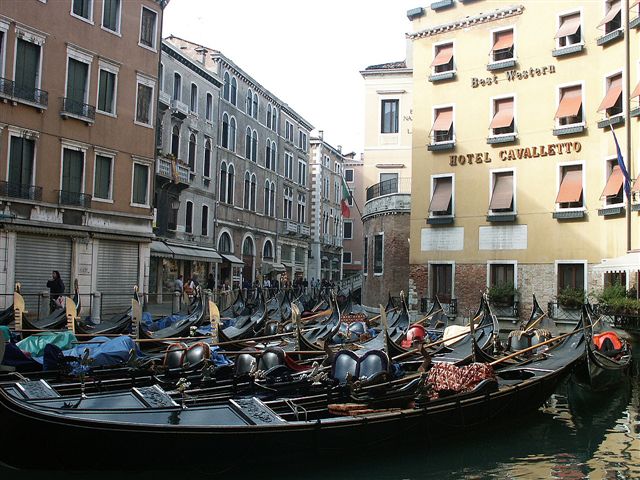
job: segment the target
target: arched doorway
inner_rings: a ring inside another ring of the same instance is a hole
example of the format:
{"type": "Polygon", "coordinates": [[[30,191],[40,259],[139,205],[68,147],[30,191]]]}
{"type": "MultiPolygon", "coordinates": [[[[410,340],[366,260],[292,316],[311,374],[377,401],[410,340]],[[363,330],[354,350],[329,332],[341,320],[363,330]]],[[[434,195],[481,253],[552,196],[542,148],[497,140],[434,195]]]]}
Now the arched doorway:
{"type": "MultiPolygon", "coordinates": [[[[232,286],[232,265],[227,260],[220,265],[220,277],[218,282],[220,286],[226,282],[227,282],[227,285],[232,286]]],[[[228,232],[222,232],[219,238],[218,243],[218,252],[223,254],[226,253],[232,253],[232,242],[231,237],[228,232]]]]}
{"type": "Polygon", "coordinates": [[[252,283],[255,279],[254,275],[255,269],[255,246],[252,237],[246,237],[243,243],[242,252],[242,259],[244,264],[243,273],[243,281],[246,280],[252,283]]]}

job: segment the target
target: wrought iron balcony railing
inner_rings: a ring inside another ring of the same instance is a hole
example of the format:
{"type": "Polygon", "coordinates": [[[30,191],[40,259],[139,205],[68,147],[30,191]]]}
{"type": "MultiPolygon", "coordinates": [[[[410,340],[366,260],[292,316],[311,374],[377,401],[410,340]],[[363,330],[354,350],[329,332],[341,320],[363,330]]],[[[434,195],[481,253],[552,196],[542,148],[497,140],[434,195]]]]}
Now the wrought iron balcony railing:
{"type": "Polygon", "coordinates": [[[90,105],[67,97],[63,97],[62,100],[61,115],[65,116],[69,115],[91,123],[95,122],[95,106],[90,105]]]}
{"type": "Polygon", "coordinates": [[[399,193],[411,193],[411,178],[394,178],[380,182],[371,186],[366,189],[366,201],[368,201],[381,196],[399,193]]]}
{"type": "Polygon", "coordinates": [[[0,196],[25,199],[38,201],[42,201],[42,187],[31,185],[1,181],[0,184],[0,196]]]}
{"type": "Polygon", "coordinates": [[[58,198],[58,204],[63,205],[78,206],[88,208],[91,206],[92,197],[91,195],[77,192],[73,192],[62,190],[57,190],[58,198]]]}
{"type": "Polygon", "coordinates": [[[14,81],[4,78],[0,78],[0,95],[6,97],[19,101],[20,100],[31,103],[44,108],[48,106],[48,92],[40,89],[16,85],[14,81]]]}

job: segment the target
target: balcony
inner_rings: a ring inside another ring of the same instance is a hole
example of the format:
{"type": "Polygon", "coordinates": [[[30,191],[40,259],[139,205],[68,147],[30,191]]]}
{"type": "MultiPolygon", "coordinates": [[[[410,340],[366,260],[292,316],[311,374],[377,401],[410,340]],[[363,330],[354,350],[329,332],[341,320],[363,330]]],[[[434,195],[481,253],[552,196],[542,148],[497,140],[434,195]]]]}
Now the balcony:
{"type": "Polygon", "coordinates": [[[185,119],[188,115],[189,109],[187,105],[179,100],[173,99],[171,102],[171,110],[172,116],[181,120],[185,119]]]}
{"type": "Polygon", "coordinates": [[[189,168],[185,165],[181,164],[177,160],[165,157],[158,157],[156,164],[156,174],[160,176],[171,180],[175,183],[180,183],[188,185],[190,184],[190,179],[189,168]]]}
{"type": "Polygon", "coordinates": [[[329,234],[325,233],[320,235],[320,239],[321,243],[325,245],[332,246],[333,244],[333,237],[329,234]]]}
{"type": "Polygon", "coordinates": [[[283,232],[284,234],[293,235],[297,235],[298,233],[298,225],[294,222],[287,220],[286,219],[283,223],[283,232]]]}
{"type": "Polygon", "coordinates": [[[14,81],[4,78],[0,78],[0,97],[7,98],[14,102],[20,102],[32,105],[39,109],[45,109],[48,105],[48,92],[40,89],[17,86],[14,81]]]}
{"type": "Polygon", "coordinates": [[[37,201],[42,201],[42,187],[2,181],[0,183],[0,196],[23,199],[37,201]]]}
{"type": "Polygon", "coordinates": [[[92,195],[77,192],[73,192],[61,190],[55,191],[58,195],[58,205],[77,206],[87,208],[91,207],[92,195]]]}
{"type": "Polygon", "coordinates": [[[163,111],[170,107],[171,105],[171,95],[163,91],[161,91],[160,90],[158,99],[159,101],[159,110],[163,111]]]}
{"type": "Polygon", "coordinates": [[[399,193],[411,193],[411,177],[405,178],[397,178],[386,180],[371,186],[366,189],[366,202],[381,196],[399,193]]]}
{"type": "Polygon", "coordinates": [[[334,242],[334,246],[340,248],[344,247],[343,246],[343,238],[338,236],[337,236],[333,238],[334,242]]]}
{"type": "Polygon", "coordinates": [[[306,236],[309,237],[310,235],[310,227],[307,225],[300,225],[300,233],[302,236],[306,236]]]}
{"type": "MultiPolygon", "coordinates": [[[[448,301],[440,300],[444,313],[449,316],[456,316],[458,311],[457,300],[458,299],[452,298],[448,301]]],[[[420,312],[425,313],[429,312],[433,305],[435,299],[424,297],[420,299],[420,312]]]]}
{"type": "Polygon", "coordinates": [[[95,106],[90,105],[67,97],[62,97],[62,106],[59,114],[64,118],[75,118],[83,121],[89,124],[95,123],[95,106]]]}

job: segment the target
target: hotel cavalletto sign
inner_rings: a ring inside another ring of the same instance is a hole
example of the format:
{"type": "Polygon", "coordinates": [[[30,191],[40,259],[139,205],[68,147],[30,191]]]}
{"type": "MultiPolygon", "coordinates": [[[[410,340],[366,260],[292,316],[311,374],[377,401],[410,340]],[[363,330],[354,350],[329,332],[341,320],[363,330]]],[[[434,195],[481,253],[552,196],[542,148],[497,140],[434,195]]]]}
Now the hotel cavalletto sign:
{"type": "MultiPolygon", "coordinates": [[[[580,142],[564,142],[560,143],[555,143],[530,147],[503,149],[497,151],[497,157],[499,161],[510,161],[562,155],[581,152],[582,146],[580,142]]],[[[490,155],[494,155],[495,152],[482,152],[480,153],[473,153],[457,155],[450,155],[449,160],[450,166],[467,165],[487,163],[492,163],[493,159],[490,155]]]]}

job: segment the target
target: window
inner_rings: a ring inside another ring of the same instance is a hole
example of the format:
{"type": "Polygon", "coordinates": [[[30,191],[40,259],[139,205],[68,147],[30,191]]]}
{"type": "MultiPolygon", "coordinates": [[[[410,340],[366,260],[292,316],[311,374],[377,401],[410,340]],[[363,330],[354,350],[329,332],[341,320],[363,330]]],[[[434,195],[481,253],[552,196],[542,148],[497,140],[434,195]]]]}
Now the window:
{"type": "Polygon", "coordinates": [[[142,7],[140,37],[140,44],[149,48],[154,49],[156,48],[156,36],[157,14],[156,12],[145,7],[142,7]]]}
{"type": "Polygon", "coordinates": [[[223,148],[228,148],[229,144],[229,118],[226,112],[223,114],[222,125],[221,144],[223,148]]]}
{"type": "Polygon", "coordinates": [[[340,192],[339,185],[337,181],[334,181],[334,202],[336,203],[340,203],[340,192]]]}
{"type": "Polygon", "coordinates": [[[348,191],[349,198],[348,196],[347,202],[349,206],[353,206],[354,204],[353,195],[353,191],[354,190],[350,189],[348,191]]]}
{"type": "Polygon", "coordinates": [[[120,18],[121,0],[103,0],[103,6],[102,27],[113,32],[119,33],[120,29],[120,18]]]}
{"type": "Polygon", "coordinates": [[[191,133],[189,138],[188,155],[188,165],[191,172],[195,172],[196,166],[195,167],[196,155],[196,138],[195,134],[191,133]]]}
{"type": "Polygon", "coordinates": [[[93,195],[94,199],[111,200],[112,196],[111,189],[112,191],[112,171],[113,157],[99,154],[96,153],[94,169],[94,188],[93,195]]]}
{"type": "Polygon", "coordinates": [[[268,104],[267,108],[266,117],[266,124],[267,128],[272,129],[272,108],[271,104],[268,104]]]}
{"type": "Polygon", "coordinates": [[[606,78],[605,82],[606,88],[606,94],[598,109],[599,112],[604,111],[606,117],[611,117],[623,114],[622,83],[622,74],[619,73],[606,78]]]}
{"type": "Polygon", "coordinates": [[[514,106],[514,97],[509,97],[507,98],[495,99],[492,101],[493,117],[490,126],[492,136],[505,135],[511,135],[515,133],[514,106]]]}
{"type": "Polygon", "coordinates": [[[72,0],[72,15],[83,18],[91,22],[92,20],[93,0],[72,0]]]}
{"type": "Polygon", "coordinates": [[[624,198],[623,181],[624,179],[622,171],[616,159],[606,161],[606,169],[607,179],[606,184],[601,196],[604,201],[605,206],[620,204],[624,204],[624,198]]]}
{"type": "Polygon", "coordinates": [[[250,210],[254,212],[256,211],[256,206],[257,184],[257,178],[255,174],[251,174],[250,193],[250,210]]]}
{"type": "Polygon", "coordinates": [[[276,186],[275,182],[271,182],[270,188],[270,192],[269,215],[273,217],[275,217],[276,200],[275,196],[276,192],[276,186]]]}
{"type": "Polygon", "coordinates": [[[226,232],[224,232],[220,235],[218,243],[218,251],[222,253],[231,253],[232,251],[232,243],[230,235],[226,232]]]}
{"type": "Polygon", "coordinates": [[[251,209],[250,208],[250,187],[251,179],[249,171],[245,172],[244,181],[244,185],[243,208],[247,210],[251,209]]]}
{"type": "Polygon", "coordinates": [[[382,100],[381,107],[381,133],[398,133],[399,129],[399,100],[395,99],[393,100],[382,100]]]}
{"type": "Polygon", "coordinates": [[[270,166],[271,170],[276,171],[277,169],[277,150],[276,143],[272,141],[271,146],[271,151],[270,149],[271,155],[271,161],[270,166]]]}
{"type": "Polygon", "coordinates": [[[352,169],[345,169],[344,173],[344,177],[346,182],[350,183],[354,181],[354,170],[352,169]]]}
{"type": "Polygon", "coordinates": [[[234,152],[236,151],[236,121],[234,117],[231,117],[229,124],[229,137],[228,141],[229,149],[234,152]]]}
{"type": "Polygon", "coordinates": [[[432,177],[432,193],[429,208],[430,217],[437,216],[453,216],[453,176],[441,176],[439,177],[432,177]]]}
{"type": "Polygon", "coordinates": [[[235,183],[235,174],[234,176],[235,170],[233,164],[229,164],[228,170],[227,181],[227,203],[232,205],[234,203],[235,183]]]}
{"type": "Polygon", "coordinates": [[[165,92],[164,88],[165,84],[164,79],[164,65],[160,62],[159,69],[158,77],[159,87],[160,91],[165,92]]]}
{"type": "Polygon", "coordinates": [[[277,110],[275,106],[274,106],[271,113],[271,128],[273,131],[277,131],[277,110]]]}
{"type": "Polygon", "coordinates": [[[306,194],[303,192],[299,192],[298,194],[297,213],[298,222],[301,223],[305,223],[306,221],[306,194]]]}
{"type": "Polygon", "coordinates": [[[559,89],[559,105],[555,117],[559,126],[565,126],[584,123],[584,119],[582,105],[582,86],[580,85],[564,87],[559,89]]]}
{"type": "Polygon", "coordinates": [[[284,157],[284,174],[287,179],[292,179],[293,177],[293,156],[290,152],[285,152],[284,157]]]}
{"type": "Polygon", "coordinates": [[[207,92],[206,97],[206,104],[205,117],[207,121],[212,122],[213,118],[213,97],[211,93],[207,92]]]}
{"type": "Polygon", "coordinates": [[[245,106],[247,115],[252,116],[253,94],[251,89],[247,90],[246,104],[245,106]]]}
{"type": "Polygon", "coordinates": [[[605,4],[607,11],[606,15],[603,19],[598,25],[598,27],[604,26],[605,34],[607,34],[619,29],[622,28],[622,15],[621,11],[622,9],[620,0],[607,0],[605,4]]]}
{"type": "Polygon", "coordinates": [[[453,264],[431,264],[431,297],[434,301],[435,298],[444,303],[451,303],[453,292],[453,264]]]}
{"type": "Polygon", "coordinates": [[[299,138],[298,145],[300,149],[306,152],[307,150],[307,135],[304,131],[299,131],[299,138]]]}
{"type": "Polygon", "coordinates": [[[101,66],[99,73],[98,98],[97,109],[100,112],[115,115],[116,111],[116,104],[115,100],[116,94],[117,74],[117,70],[114,71],[101,66]]]}
{"type": "Polygon", "coordinates": [[[257,162],[258,139],[258,135],[257,130],[253,130],[251,138],[251,159],[253,162],[257,162]]]}
{"type": "Polygon", "coordinates": [[[374,237],[374,275],[381,275],[383,272],[383,258],[384,238],[384,234],[375,234],[374,237]]]}
{"type": "Polygon", "coordinates": [[[149,174],[149,167],[146,165],[134,163],[133,182],[133,198],[132,203],[143,206],[148,206],[148,196],[149,174]]]}
{"type": "Polygon", "coordinates": [[[84,152],[80,150],[67,148],[63,148],[63,165],[61,190],[67,194],[78,194],[84,192],[84,152]]]}
{"type": "Polygon", "coordinates": [[[556,34],[557,44],[558,48],[561,48],[582,43],[581,26],[581,22],[580,11],[559,17],[559,28],[556,34]]]}
{"type": "Polygon", "coordinates": [[[352,252],[348,252],[347,251],[343,252],[343,263],[346,264],[351,264],[352,262],[352,252]]]}
{"type": "Polygon", "coordinates": [[[584,207],[583,192],[583,176],[582,165],[566,165],[560,167],[559,176],[560,180],[559,191],[556,199],[556,203],[559,209],[572,209],[584,207]]]}
{"type": "Polygon", "coordinates": [[[136,123],[151,127],[153,115],[153,91],[155,85],[153,81],[142,76],[138,75],[136,109],[136,123]]]}
{"type": "Polygon", "coordinates": [[[196,84],[192,82],[191,86],[190,99],[190,112],[196,114],[198,113],[198,88],[196,84]]]}
{"type": "Polygon", "coordinates": [[[398,185],[399,173],[380,173],[379,177],[380,181],[379,188],[380,196],[385,195],[393,194],[398,192],[398,185]]]}
{"type": "Polygon", "coordinates": [[[172,129],[172,134],[171,153],[174,157],[178,158],[179,154],[180,134],[180,129],[178,125],[174,125],[172,129]]]}
{"type": "Polygon", "coordinates": [[[437,143],[450,142],[454,141],[453,116],[453,107],[434,108],[434,120],[432,130],[432,135],[433,143],[437,143]]]}
{"type": "Polygon", "coordinates": [[[232,77],[230,87],[230,102],[235,106],[237,106],[237,79],[234,77],[232,77]]]}
{"type": "MultiPolygon", "coordinates": [[[[18,38],[16,44],[16,52],[14,76],[15,88],[16,96],[28,100],[35,99],[35,89],[40,87],[41,46],[22,39],[18,38]]],[[[1,57],[4,53],[0,47],[0,55],[1,57]]],[[[4,41],[6,37],[2,37],[0,40],[4,41]]],[[[0,63],[5,59],[0,58],[0,63]]]]}
{"type": "Polygon", "coordinates": [[[263,199],[264,211],[264,215],[267,216],[270,214],[270,182],[267,180],[264,185],[264,195],[263,199]]]}
{"type": "Polygon", "coordinates": [[[363,258],[363,274],[367,276],[368,270],[368,237],[364,237],[363,258]]]}
{"type": "Polygon", "coordinates": [[[9,191],[9,195],[21,198],[30,198],[30,191],[29,187],[33,185],[35,152],[35,141],[24,137],[11,135],[10,140],[9,169],[8,173],[9,191]]]}
{"type": "Polygon", "coordinates": [[[298,159],[298,184],[302,186],[306,186],[307,174],[307,165],[305,161],[301,159],[298,159]]]}
{"type": "Polygon", "coordinates": [[[253,100],[252,117],[256,119],[258,118],[259,104],[258,96],[257,93],[254,93],[253,96],[253,100]]]}
{"type": "Polygon", "coordinates": [[[292,213],[293,193],[291,187],[284,187],[283,211],[283,218],[290,220],[292,219],[292,213]]]}
{"type": "Polygon", "coordinates": [[[559,293],[564,290],[571,289],[584,291],[584,277],[585,267],[584,263],[559,263],[557,265],[557,292],[559,293]]]}
{"type": "Polygon", "coordinates": [[[211,174],[211,142],[208,138],[205,141],[204,157],[203,172],[203,176],[206,178],[210,178],[211,174]]]}
{"type": "Polygon", "coordinates": [[[229,118],[228,114],[224,113],[223,117],[222,140],[221,138],[222,147],[226,148],[232,151],[235,151],[236,143],[236,122],[234,117],[229,118]]]}
{"type": "Polygon", "coordinates": [[[265,155],[264,162],[265,168],[270,169],[271,167],[271,143],[270,139],[267,139],[265,149],[265,155]]]}
{"type": "Polygon", "coordinates": [[[434,59],[431,65],[433,68],[433,74],[449,72],[454,70],[454,58],[453,43],[447,43],[434,46],[434,59]]]}
{"type": "Polygon", "coordinates": [[[514,34],[513,29],[500,30],[502,31],[493,32],[492,37],[493,46],[491,52],[491,62],[497,62],[514,59],[514,34]]]}
{"type": "Polygon", "coordinates": [[[226,162],[222,162],[220,172],[219,193],[219,197],[220,201],[225,202],[227,197],[226,193],[227,183],[227,166],[226,162]]]}
{"type": "MultiPolygon", "coordinates": [[[[514,290],[516,286],[516,265],[514,261],[513,263],[488,263],[488,287],[497,287],[506,290],[514,290]]],[[[515,300],[515,295],[512,294],[495,300],[504,305],[513,305],[515,300]]]]}
{"type": "Polygon", "coordinates": [[[626,279],[626,272],[605,272],[604,277],[604,286],[606,287],[616,285],[620,285],[625,287],[627,286],[626,279]]]}
{"type": "Polygon", "coordinates": [[[271,241],[270,240],[266,240],[264,244],[263,251],[263,258],[268,259],[273,259],[273,246],[271,241]]]}
{"type": "Polygon", "coordinates": [[[67,83],[66,95],[67,99],[67,111],[71,110],[72,113],[83,115],[85,111],[84,106],[87,102],[89,74],[89,64],[72,58],[68,58],[67,83]]]}
{"type": "Polygon", "coordinates": [[[250,159],[251,159],[252,133],[251,129],[248,126],[246,130],[245,141],[245,158],[250,159]]]}
{"type": "Polygon", "coordinates": [[[353,238],[353,225],[352,221],[348,220],[344,220],[344,234],[343,238],[346,240],[349,240],[353,238]]]}
{"type": "Polygon", "coordinates": [[[293,143],[294,139],[294,127],[292,123],[287,120],[285,122],[285,139],[293,143]]]}
{"type": "Polygon", "coordinates": [[[201,235],[204,236],[208,236],[209,212],[209,208],[206,204],[202,206],[201,227],[201,235]]]}
{"type": "Polygon", "coordinates": [[[515,211],[514,200],[514,171],[498,171],[496,172],[491,172],[491,181],[492,189],[491,198],[489,206],[489,210],[493,213],[509,213],[515,211]]]}
{"type": "Polygon", "coordinates": [[[193,233],[193,204],[191,201],[187,201],[186,203],[185,230],[186,233],[193,233]]]}
{"type": "Polygon", "coordinates": [[[179,101],[181,100],[182,96],[182,85],[181,87],[182,78],[180,74],[176,72],[174,72],[173,93],[173,99],[179,101]]]}
{"type": "Polygon", "coordinates": [[[230,99],[230,76],[228,72],[225,72],[223,78],[223,99],[227,100],[228,102],[230,99]]]}

